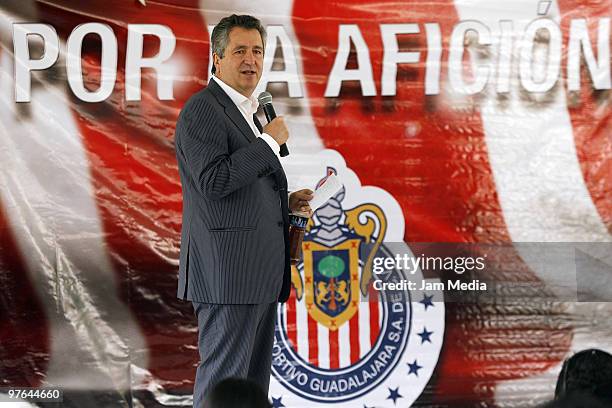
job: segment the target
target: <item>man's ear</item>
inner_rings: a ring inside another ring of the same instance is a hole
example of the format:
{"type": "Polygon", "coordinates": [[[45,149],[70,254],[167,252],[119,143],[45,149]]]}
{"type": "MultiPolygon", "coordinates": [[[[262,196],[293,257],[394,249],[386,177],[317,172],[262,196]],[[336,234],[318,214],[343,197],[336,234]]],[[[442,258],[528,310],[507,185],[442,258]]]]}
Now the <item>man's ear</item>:
{"type": "Polygon", "coordinates": [[[220,60],[221,59],[218,55],[217,53],[213,53],[213,63],[215,67],[215,73],[218,74],[220,70],[219,68],[220,60]]]}

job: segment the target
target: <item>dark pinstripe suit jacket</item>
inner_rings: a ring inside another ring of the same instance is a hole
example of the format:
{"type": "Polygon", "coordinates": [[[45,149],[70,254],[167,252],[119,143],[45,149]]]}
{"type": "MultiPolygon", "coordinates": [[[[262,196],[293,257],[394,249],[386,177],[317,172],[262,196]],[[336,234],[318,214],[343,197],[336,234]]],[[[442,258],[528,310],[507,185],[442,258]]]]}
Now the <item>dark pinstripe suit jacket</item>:
{"type": "MultiPolygon", "coordinates": [[[[178,297],[196,302],[227,304],[255,304],[286,300],[289,294],[290,274],[288,236],[288,213],[287,180],[279,160],[264,140],[256,137],[236,106],[213,79],[207,87],[190,98],[181,111],[176,127],[175,144],[183,195],[183,217],[179,271],[178,297]]],[[[261,130],[261,124],[255,119],[257,125],[261,130]]]]}

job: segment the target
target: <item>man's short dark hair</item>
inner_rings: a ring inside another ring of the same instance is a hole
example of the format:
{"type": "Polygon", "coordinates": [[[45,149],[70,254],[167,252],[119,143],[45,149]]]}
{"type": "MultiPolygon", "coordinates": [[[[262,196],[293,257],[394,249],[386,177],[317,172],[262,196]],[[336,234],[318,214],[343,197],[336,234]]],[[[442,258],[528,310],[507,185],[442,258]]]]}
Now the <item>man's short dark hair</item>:
{"type": "MultiPolygon", "coordinates": [[[[266,35],[266,31],[260,20],[249,15],[239,15],[233,14],[220,20],[213,30],[211,38],[211,42],[212,54],[216,53],[220,58],[224,58],[224,53],[229,41],[229,35],[231,30],[236,27],[240,27],[246,29],[256,29],[260,33],[264,47],[265,49],[266,35]]],[[[211,70],[212,74],[213,74],[217,71],[213,62],[211,70]]]]}
{"type": "Polygon", "coordinates": [[[557,382],[555,393],[556,398],[578,394],[588,395],[601,400],[609,407],[612,403],[612,355],[602,350],[596,349],[589,349],[578,352],[564,362],[562,369],[557,382]]]}

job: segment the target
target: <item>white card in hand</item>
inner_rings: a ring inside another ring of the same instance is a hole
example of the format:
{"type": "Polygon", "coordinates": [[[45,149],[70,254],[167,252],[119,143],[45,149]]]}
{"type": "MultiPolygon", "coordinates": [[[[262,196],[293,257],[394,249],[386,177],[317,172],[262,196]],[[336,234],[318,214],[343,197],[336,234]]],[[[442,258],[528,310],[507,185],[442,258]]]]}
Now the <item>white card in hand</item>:
{"type": "Polygon", "coordinates": [[[324,204],[342,188],[342,184],[340,180],[337,175],[331,173],[327,178],[323,184],[316,190],[314,191],[314,195],[313,199],[308,202],[313,212],[318,208],[324,204]]]}

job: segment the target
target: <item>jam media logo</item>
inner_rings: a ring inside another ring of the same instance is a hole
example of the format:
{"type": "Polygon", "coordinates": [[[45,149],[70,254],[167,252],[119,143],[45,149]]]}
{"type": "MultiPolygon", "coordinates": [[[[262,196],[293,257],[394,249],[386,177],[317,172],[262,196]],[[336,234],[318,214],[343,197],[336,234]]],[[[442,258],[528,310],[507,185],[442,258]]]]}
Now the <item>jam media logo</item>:
{"type": "MultiPolygon", "coordinates": [[[[319,186],[331,172],[338,174],[344,187],[314,214],[307,227],[303,245],[303,261],[292,268],[292,293],[287,303],[279,306],[272,365],[273,371],[270,392],[274,407],[310,407],[314,406],[355,407],[389,407],[410,405],[420,395],[435,368],[442,343],[444,328],[444,306],[441,293],[404,292],[384,293],[373,289],[372,263],[375,257],[394,257],[398,253],[411,253],[403,242],[404,220],[398,204],[387,192],[375,187],[362,187],[356,175],[347,168],[342,157],[336,152],[327,150],[321,154],[326,167],[319,168],[319,186]]],[[[407,278],[401,270],[392,270],[383,278],[387,281],[399,281],[407,278]]],[[[419,272],[410,279],[422,279],[419,272]]]]}

